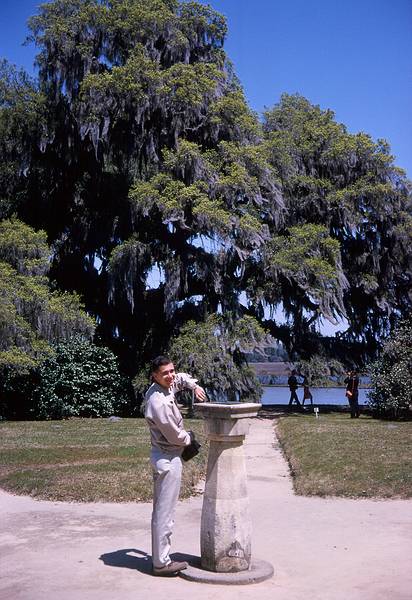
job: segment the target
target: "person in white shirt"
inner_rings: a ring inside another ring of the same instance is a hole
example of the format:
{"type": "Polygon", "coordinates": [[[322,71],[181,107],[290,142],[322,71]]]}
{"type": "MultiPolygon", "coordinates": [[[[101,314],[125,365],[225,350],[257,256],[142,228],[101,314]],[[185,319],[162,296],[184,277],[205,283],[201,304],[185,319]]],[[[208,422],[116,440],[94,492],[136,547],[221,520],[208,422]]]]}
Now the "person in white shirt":
{"type": "Polygon", "coordinates": [[[191,443],[190,433],[184,429],[182,416],[176,404],[174,394],[186,388],[193,390],[197,400],[202,402],[206,399],[206,395],[202,387],[197,385],[197,380],[185,373],[176,373],[173,363],[167,356],[159,356],[152,361],[151,370],[152,384],[145,394],[145,418],[150,430],[151,442],[151,461],[154,485],[152,521],[151,519],[153,575],[174,575],[188,566],[186,562],[172,561],[169,555],[171,546],[170,540],[174,523],[174,515],[181,484],[182,465],[181,456],[183,449],[191,443]]]}

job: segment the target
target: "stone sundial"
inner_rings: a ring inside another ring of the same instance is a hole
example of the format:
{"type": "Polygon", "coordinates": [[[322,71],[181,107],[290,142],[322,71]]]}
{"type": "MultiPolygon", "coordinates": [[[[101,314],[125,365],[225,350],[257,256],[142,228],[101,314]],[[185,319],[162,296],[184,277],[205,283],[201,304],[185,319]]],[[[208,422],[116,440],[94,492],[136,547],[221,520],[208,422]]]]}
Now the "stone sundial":
{"type": "Polygon", "coordinates": [[[201,555],[199,564],[191,566],[180,573],[181,577],[194,581],[221,584],[236,584],[255,583],[267,579],[273,575],[273,565],[261,560],[252,560],[251,522],[243,442],[249,430],[249,419],[255,417],[261,405],[256,403],[205,403],[196,405],[196,412],[204,418],[204,427],[210,443],[201,521],[201,532],[200,537],[201,555]]]}

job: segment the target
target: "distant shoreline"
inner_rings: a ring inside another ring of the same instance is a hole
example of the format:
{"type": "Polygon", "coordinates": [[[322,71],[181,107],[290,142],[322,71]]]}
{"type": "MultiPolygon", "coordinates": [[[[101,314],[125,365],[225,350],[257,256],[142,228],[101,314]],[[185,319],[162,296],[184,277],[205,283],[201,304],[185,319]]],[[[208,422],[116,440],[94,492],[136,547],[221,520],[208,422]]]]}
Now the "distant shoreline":
{"type": "MultiPolygon", "coordinates": [[[[348,399],[345,394],[345,387],[333,387],[328,386],[324,387],[311,387],[313,406],[338,405],[348,405],[348,399]]],[[[262,405],[289,405],[290,399],[290,392],[288,386],[271,385],[273,386],[262,386],[262,394],[261,401],[262,405]]],[[[359,391],[358,401],[360,405],[369,405],[369,400],[370,388],[360,388],[359,391]]],[[[297,389],[299,402],[303,402],[303,387],[297,389]]],[[[309,406],[310,399],[305,403],[309,406]]]]}
{"type": "MultiPolygon", "coordinates": [[[[309,388],[312,389],[345,389],[345,385],[338,385],[334,384],[332,385],[310,385],[309,388]]],[[[270,384],[262,383],[260,384],[264,387],[272,387],[287,388],[290,387],[286,384],[270,384]]],[[[358,388],[361,389],[372,389],[370,385],[364,384],[359,384],[358,388]]],[[[303,389],[304,386],[301,383],[299,386],[298,384],[298,389],[303,389]]]]}

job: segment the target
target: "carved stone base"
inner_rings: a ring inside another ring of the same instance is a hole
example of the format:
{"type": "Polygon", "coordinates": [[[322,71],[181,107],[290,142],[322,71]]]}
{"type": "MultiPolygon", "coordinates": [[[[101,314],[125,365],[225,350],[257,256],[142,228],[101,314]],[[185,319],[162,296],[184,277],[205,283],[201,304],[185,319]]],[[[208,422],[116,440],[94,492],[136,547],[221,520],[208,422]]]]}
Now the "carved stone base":
{"type": "Polygon", "coordinates": [[[274,570],[272,565],[266,561],[258,560],[253,560],[249,569],[244,571],[229,573],[225,573],[209,571],[202,569],[200,565],[200,556],[198,560],[192,560],[188,568],[180,572],[179,576],[189,581],[220,585],[247,585],[261,582],[270,578],[274,575],[274,570]]]}

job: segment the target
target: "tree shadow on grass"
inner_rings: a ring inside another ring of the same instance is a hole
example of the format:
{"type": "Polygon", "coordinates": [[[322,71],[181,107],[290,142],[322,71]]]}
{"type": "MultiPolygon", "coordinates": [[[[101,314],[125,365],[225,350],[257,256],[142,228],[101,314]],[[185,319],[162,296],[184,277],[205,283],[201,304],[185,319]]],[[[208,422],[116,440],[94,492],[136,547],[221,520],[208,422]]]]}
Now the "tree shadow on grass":
{"type": "MultiPolygon", "coordinates": [[[[133,548],[126,549],[121,549],[113,552],[102,554],[99,558],[107,566],[124,568],[136,570],[146,575],[152,575],[152,560],[150,555],[141,550],[133,548]]],[[[175,553],[171,555],[171,560],[186,561],[193,566],[198,566],[200,563],[200,558],[196,556],[184,553],[175,553]]]]}

